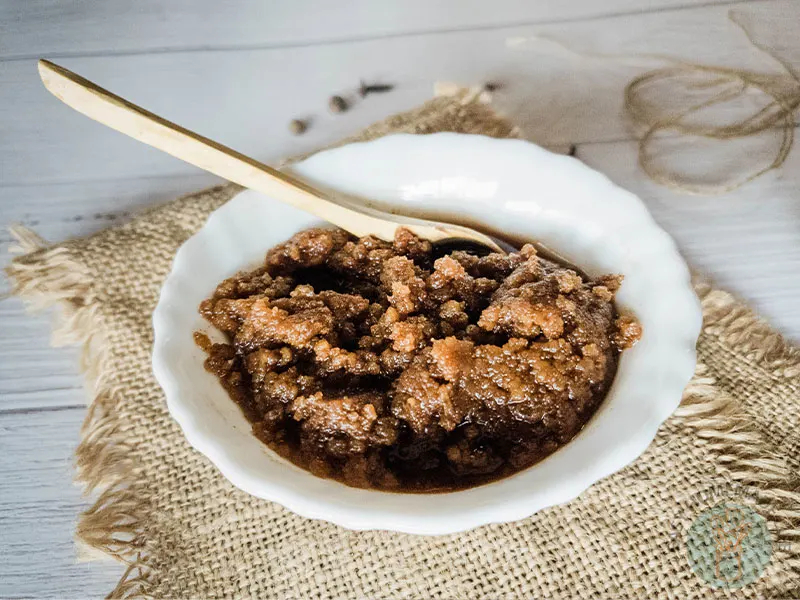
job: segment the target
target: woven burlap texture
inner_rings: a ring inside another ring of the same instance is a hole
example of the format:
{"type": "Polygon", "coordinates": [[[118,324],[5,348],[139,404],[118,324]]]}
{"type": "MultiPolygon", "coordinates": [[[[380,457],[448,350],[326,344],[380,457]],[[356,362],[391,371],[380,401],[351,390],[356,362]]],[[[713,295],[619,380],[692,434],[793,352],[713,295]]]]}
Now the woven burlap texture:
{"type": "MultiPolygon", "coordinates": [[[[185,197],[146,212],[130,222],[83,239],[48,246],[29,231],[17,231],[24,252],[8,269],[17,293],[36,307],[60,304],[63,321],[55,336],[56,343],[82,343],[84,368],[94,393],[77,453],[78,479],[99,498],[80,518],[77,539],[129,565],[112,597],[201,598],[241,597],[262,598],[429,598],[764,597],[793,597],[799,590],[800,497],[796,483],[800,465],[800,354],[730,294],[697,282],[706,321],[699,343],[699,366],[677,413],[664,424],[647,452],[626,469],[597,483],[569,504],[544,510],[521,522],[486,526],[459,535],[424,537],[384,532],[352,532],[327,523],[299,518],[276,504],[256,499],[231,486],[205,457],[190,448],[167,411],[164,397],[151,372],[151,314],[177,248],[202,226],[209,214],[239,190],[226,185],[185,197]],[[773,559],[759,580],[738,591],[711,588],[690,570],[685,548],[685,533],[698,512],[729,498],[750,505],[767,520],[773,536],[773,559]]],[[[434,99],[421,107],[379,123],[348,141],[368,139],[394,132],[452,131],[510,137],[517,132],[472,93],[434,99]]]]}

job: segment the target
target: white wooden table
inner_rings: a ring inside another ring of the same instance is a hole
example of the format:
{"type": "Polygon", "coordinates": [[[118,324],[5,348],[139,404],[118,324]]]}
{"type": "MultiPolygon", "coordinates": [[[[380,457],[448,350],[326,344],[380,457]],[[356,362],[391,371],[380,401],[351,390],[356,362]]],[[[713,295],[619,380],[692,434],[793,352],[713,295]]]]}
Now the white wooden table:
{"type": "MultiPolygon", "coordinates": [[[[554,148],[576,143],[578,157],[641,196],[693,265],[744,297],[790,338],[800,340],[800,151],[794,151],[783,168],[727,196],[710,198],[679,196],[646,180],[636,163],[636,144],[622,112],[622,87],[642,69],[574,56],[546,39],[554,38],[581,52],[629,54],[655,52],[705,62],[763,69],[773,66],[750,47],[726,17],[730,8],[751,16],[757,34],[800,65],[800,43],[792,26],[800,26],[800,3],[795,0],[537,0],[406,0],[399,2],[300,0],[163,2],[159,0],[0,0],[0,237],[7,262],[8,225],[19,221],[54,241],[91,232],[127,218],[137,209],[213,183],[214,178],[91,122],[52,99],[38,83],[34,59],[48,57],[165,116],[265,160],[311,149],[429,97],[435,80],[451,80],[466,84],[501,81],[496,103],[519,122],[528,138],[554,148]],[[358,99],[347,114],[331,115],[326,100],[335,92],[352,98],[361,79],[396,83],[394,92],[358,99]],[[286,130],[289,119],[311,117],[307,134],[295,138],[286,130]],[[519,46],[508,44],[514,38],[529,38],[519,46]]],[[[71,482],[71,452],[77,442],[85,399],[74,349],[50,349],[48,320],[25,315],[18,299],[0,302],[0,597],[86,598],[106,595],[121,572],[117,564],[76,563],[71,537],[76,516],[86,503],[71,482]]],[[[697,166],[709,159],[688,149],[686,158],[697,166]]]]}

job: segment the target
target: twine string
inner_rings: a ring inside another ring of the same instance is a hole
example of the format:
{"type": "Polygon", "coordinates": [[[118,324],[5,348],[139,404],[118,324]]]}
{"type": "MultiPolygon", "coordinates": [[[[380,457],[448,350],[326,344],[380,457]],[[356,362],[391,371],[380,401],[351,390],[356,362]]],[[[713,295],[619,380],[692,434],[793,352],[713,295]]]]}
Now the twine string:
{"type": "MultiPolygon", "coordinates": [[[[782,69],[782,74],[762,73],[719,66],[698,64],[658,54],[643,54],[635,56],[625,56],[617,54],[584,54],[552,38],[537,36],[533,39],[545,39],[571,54],[586,58],[609,60],[620,63],[633,64],[649,61],[668,62],[668,65],[647,71],[630,81],[624,89],[624,109],[630,117],[643,131],[638,143],[638,161],[644,172],[654,181],[678,192],[693,195],[712,195],[730,192],[770,171],[778,168],[785,162],[794,143],[795,129],[795,113],[800,105],[800,75],[789,62],[777,54],[773,49],[757,40],[735,11],[729,11],[728,17],[744,34],[751,45],[777,63],[782,69]],[[658,134],[670,133],[677,137],[690,136],[716,140],[734,140],[756,136],[774,129],[780,133],[780,142],[770,163],[762,167],[755,167],[745,177],[719,184],[703,184],[691,182],[687,176],[679,171],[663,167],[655,155],[655,147],[659,140],[658,134]],[[721,87],[723,89],[686,107],[665,115],[664,110],[646,100],[646,90],[663,83],[682,86],[684,91],[706,91],[721,87]],[[708,123],[699,118],[701,113],[716,106],[735,101],[754,91],[770,100],[766,104],[741,119],[723,124],[708,123]]],[[[520,46],[524,39],[513,38],[507,41],[510,47],[520,46]]]]}

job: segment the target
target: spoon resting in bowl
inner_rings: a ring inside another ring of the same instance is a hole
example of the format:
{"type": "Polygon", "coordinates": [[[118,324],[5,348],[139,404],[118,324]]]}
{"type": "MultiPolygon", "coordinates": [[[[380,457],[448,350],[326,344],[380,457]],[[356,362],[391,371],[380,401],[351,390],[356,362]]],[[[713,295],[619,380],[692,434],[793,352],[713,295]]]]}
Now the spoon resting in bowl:
{"type": "Polygon", "coordinates": [[[325,193],[284,172],[279,171],[243,154],[164,119],[96,85],[90,81],[66,69],[46,60],[39,60],[38,65],[39,74],[47,90],[67,105],[96,121],[202,169],[310,213],[359,237],[370,235],[389,241],[393,240],[397,228],[403,226],[419,236],[436,244],[476,244],[497,252],[504,252],[500,245],[490,237],[467,227],[451,224],[388,214],[365,207],[346,206],[327,197],[325,193]]]}

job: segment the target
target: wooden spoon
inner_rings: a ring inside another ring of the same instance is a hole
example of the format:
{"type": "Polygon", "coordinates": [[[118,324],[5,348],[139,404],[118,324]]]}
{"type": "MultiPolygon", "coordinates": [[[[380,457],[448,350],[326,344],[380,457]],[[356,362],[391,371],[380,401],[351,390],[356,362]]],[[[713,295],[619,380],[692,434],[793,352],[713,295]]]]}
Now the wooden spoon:
{"type": "Polygon", "coordinates": [[[406,227],[422,238],[435,242],[458,242],[477,243],[498,252],[504,252],[492,238],[466,227],[419,219],[409,219],[379,212],[372,209],[347,207],[328,198],[320,191],[292,176],[272,168],[216,142],[177,125],[115,95],[74,73],[49,61],[40,60],[38,64],[39,73],[46,88],[59,99],[79,112],[109,127],[205,170],[231,181],[313,214],[357,236],[373,235],[388,241],[393,240],[396,229],[400,226],[406,227]]]}

